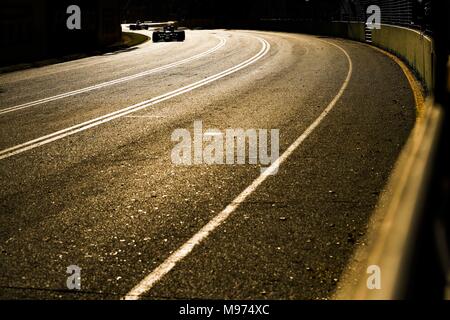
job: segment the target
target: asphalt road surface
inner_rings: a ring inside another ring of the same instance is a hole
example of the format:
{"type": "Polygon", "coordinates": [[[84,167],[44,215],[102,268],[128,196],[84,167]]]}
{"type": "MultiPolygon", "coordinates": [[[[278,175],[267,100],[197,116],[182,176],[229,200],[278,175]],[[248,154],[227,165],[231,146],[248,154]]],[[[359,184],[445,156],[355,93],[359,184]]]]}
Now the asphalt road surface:
{"type": "Polygon", "coordinates": [[[132,49],[44,67],[0,75],[0,298],[120,299],[125,297],[147,299],[327,299],[333,294],[343,269],[357,247],[363,245],[367,224],[395,162],[415,122],[414,98],[407,80],[400,67],[386,56],[364,44],[345,40],[296,34],[223,30],[187,31],[185,43],[145,43],[132,49]],[[192,131],[195,120],[202,120],[204,128],[279,129],[282,162],[276,175],[263,176],[258,165],[209,165],[177,166],[171,162],[171,152],[175,144],[170,138],[174,130],[184,128],[192,131]],[[66,268],[72,265],[81,267],[81,290],[68,290],[66,268]]]}

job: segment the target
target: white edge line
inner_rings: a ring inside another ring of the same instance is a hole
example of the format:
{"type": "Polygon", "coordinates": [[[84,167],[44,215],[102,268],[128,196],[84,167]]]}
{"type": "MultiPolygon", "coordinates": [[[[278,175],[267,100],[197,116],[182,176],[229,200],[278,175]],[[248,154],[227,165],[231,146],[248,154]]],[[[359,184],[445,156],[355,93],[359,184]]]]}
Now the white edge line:
{"type": "Polygon", "coordinates": [[[132,75],[109,81],[101,83],[95,85],[72,91],[34,101],[0,110],[0,115],[9,113],[27,108],[73,96],[110,86],[133,80],[156,73],[162,71],[164,71],[189,62],[194,61],[206,56],[215,52],[225,45],[227,41],[224,37],[218,37],[220,41],[218,45],[206,51],[188,58],[166,65],[145,71],[132,75]]]}
{"type": "Polygon", "coordinates": [[[346,51],[338,45],[324,40],[319,40],[336,47],[344,53],[349,63],[349,70],[346,78],[341,88],[338,93],[323,112],[283,154],[247,188],[239,195],[221,212],[217,215],[197,233],[172,254],[160,265],[155,269],[129,292],[123,299],[126,300],[138,300],[140,296],[152,289],[153,286],[175,267],[175,265],[183,259],[199,244],[204,240],[232,214],[245,200],[248,196],[252,194],[271,174],[277,170],[279,166],[285,162],[288,158],[319,125],[322,121],[334,107],[345,91],[351,78],[353,70],[352,60],[346,51]]]}
{"type": "Polygon", "coordinates": [[[256,37],[263,45],[262,49],[254,56],[247,60],[237,65],[219,73],[209,77],[173,91],[151,99],[114,112],[56,132],[41,137],[0,151],[0,160],[2,160],[21,153],[55,141],[74,134],[105,123],[138,111],[180,95],[204,86],[236,72],[256,62],[266,55],[270,49],[270,45],[266,40],[256,37]]]}

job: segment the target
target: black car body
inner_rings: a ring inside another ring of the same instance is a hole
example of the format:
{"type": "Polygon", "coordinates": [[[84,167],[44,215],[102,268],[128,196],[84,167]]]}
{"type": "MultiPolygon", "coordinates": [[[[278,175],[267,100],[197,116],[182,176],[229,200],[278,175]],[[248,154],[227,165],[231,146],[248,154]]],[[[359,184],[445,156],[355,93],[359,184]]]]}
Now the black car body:
{"type": "Polygon", "coordinates": [[[139,21],[137,21],[136,24],[130,24],[129,27],[130,30],[147,30],[149,29],[149,25],[144,23],[142,23],[139,21]]]}
{"type": "Polygon", "coordinates": [[[185,39],[185,31],[181,30],[177,30],[174,26],[164,26],[163,29],[153,32],[153,42],[158,42],[162,41],[169,42],[174,41],[183,42],[185,39]]]}

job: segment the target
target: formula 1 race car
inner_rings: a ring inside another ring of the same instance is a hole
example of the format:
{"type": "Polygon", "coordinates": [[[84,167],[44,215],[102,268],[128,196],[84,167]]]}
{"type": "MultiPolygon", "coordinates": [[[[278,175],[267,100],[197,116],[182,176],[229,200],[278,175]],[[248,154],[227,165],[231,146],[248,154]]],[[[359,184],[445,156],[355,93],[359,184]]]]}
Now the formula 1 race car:
{"type": "Polygon", "coordinates": [[[181,42],[185,41],[185,31],[181,30],[177,30],[174,26],[170,25],[169,26],[165,26],[160,30],[153,32],[153,42],[168,41],[176,41],[181,42]]]}
{"type": "Polygon", "coordinates": [[[137,21],[136,24],[130,24],[129,27],[130,30],[147,30],[149,29],[149,25],[145,23],[140,22],[142,21],[137,21]]]}

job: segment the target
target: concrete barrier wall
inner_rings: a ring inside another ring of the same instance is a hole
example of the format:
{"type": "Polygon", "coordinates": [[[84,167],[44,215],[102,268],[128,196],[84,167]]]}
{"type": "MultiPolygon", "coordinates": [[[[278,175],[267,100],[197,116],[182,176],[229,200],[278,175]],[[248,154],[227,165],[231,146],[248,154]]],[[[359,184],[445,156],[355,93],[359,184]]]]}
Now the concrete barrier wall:
{"type": "Polygon", "coordinates": [[[416,74],[423,83],[427,91],[430,92],[434,89],[434,53],[432,40],[415,30],[389,25],[382,25],[381,29],[372,31],[372,40],[374,45],[393,53],[404,60],[416,74]]]}

